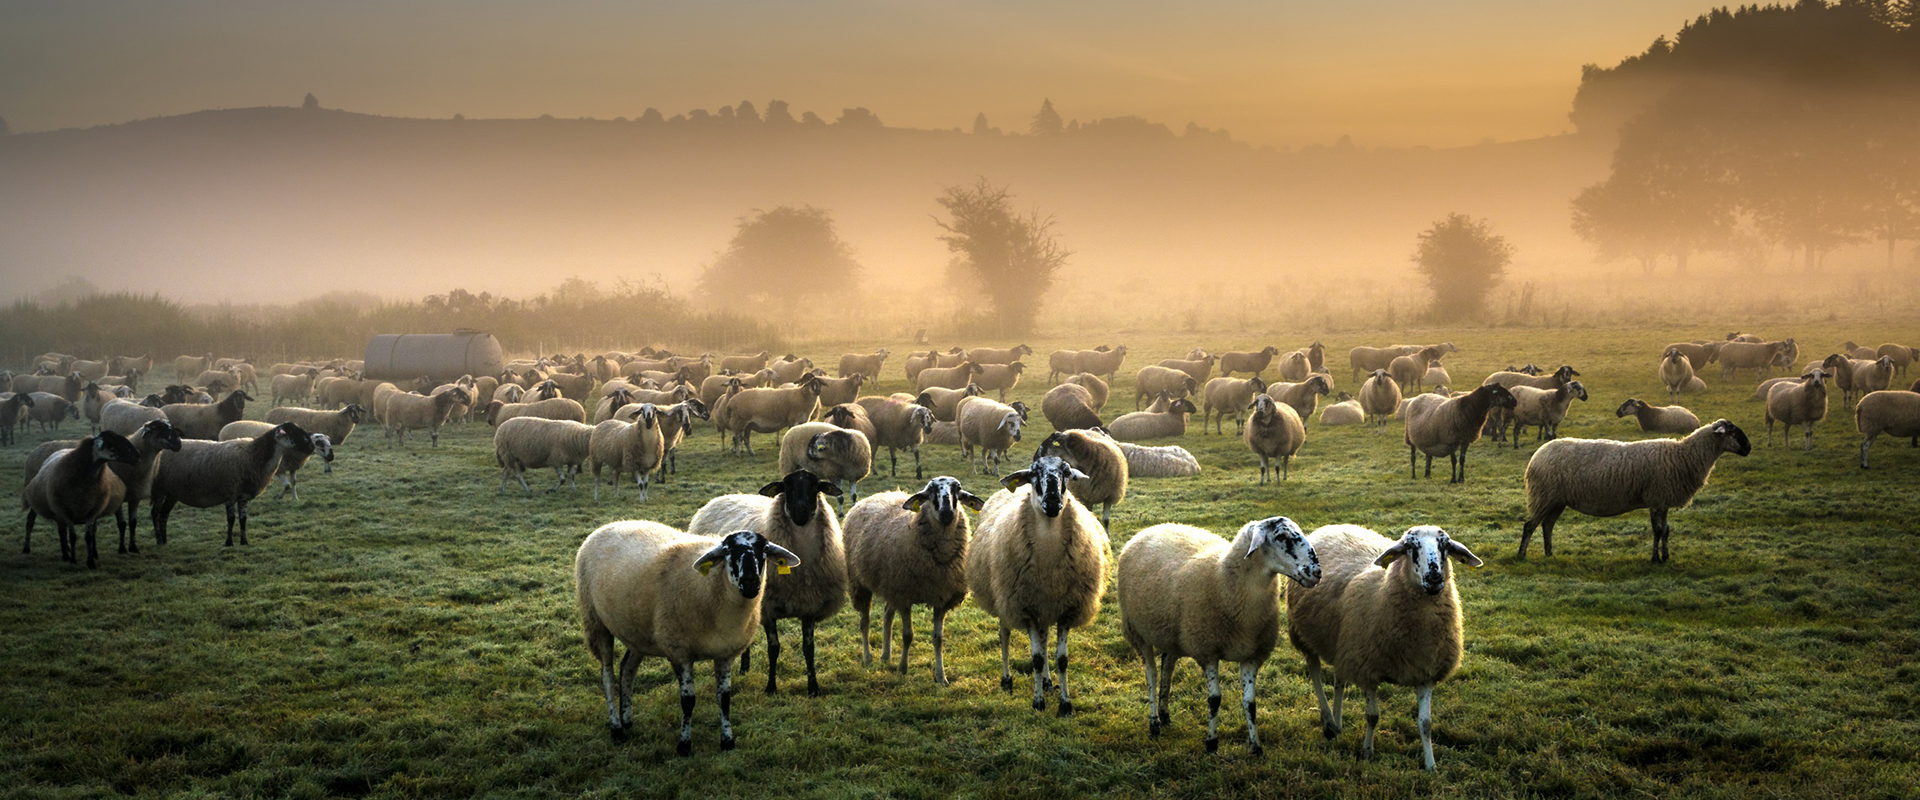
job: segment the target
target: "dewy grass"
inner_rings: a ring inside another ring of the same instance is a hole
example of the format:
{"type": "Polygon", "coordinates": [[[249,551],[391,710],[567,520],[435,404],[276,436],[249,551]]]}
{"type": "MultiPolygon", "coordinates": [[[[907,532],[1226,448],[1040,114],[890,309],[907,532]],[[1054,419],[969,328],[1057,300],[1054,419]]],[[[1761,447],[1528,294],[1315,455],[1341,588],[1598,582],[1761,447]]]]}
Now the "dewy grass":
{"type": "MultiPolygon", "coordinates": [[[[1860,471],[1850,412],[1835,398],[1810,452],[1768,445],[1749,379],[1727,386],[1708,368],[1709,394],[1682,400],[1705,420],[1731,418],[1756,441],[1750,458],[1725,457],[1692,507],[1673,513],[1672,563],[1653,566],[1645,512],[1601,520],[1568,513],[1558,529],[1556,557],[1516,560],[1527,453],[1475,444],[1465,485],[1409,478],[1401,429],[1325,428],[1315,419],[1286,483],[1257,487],[1257,461],[1234,436],[1185,435],[1206,470],[1192,479],[1136,480],[1113,518],[1114,547],[1148,524],[1179,520],[1229,535],[1248,519],[1284,513],[1308,528],[1346,521],[1394,534],[1414,523],[1440,524],[1490,563],[1457,573],[1468,629],[1462,669],[1434,693],[1437,774],[1421,772],[1410,691],[1386,691],[1376,760],[1358,762],[1358,705],[1340,739],[1324,742],[1299,656],[1283,642],[1260,675],[1263,758],[1245,755],[1238,714],[1223,714],[1221,753],[1203,754],[1204,686],[1190,661],[1175,675],[1171,728],[1149,739],[1138,660],[1121,640],[1112,592],[1100,621],[1073,638],[1077,715],[1061,720],[999,690],[996,625],[969,602],[949,618],[949,687],[934,686],[924,610],[908,676],[859,666],[855,615],[843,611],[820,635],[822,697],[762,695],[762,654],[734,704],[739,751],[721,754],[709,667],[700,668],[693,759],[673,757],[679,709],[664,661],[643,665],[631,738],[616,744],[605,732],[598,671],[578,632],[570,563],[583,536],[610,519],[649,518],[680,526],[711,496],[755,489],[773,477],[771,436],[753,459],[725,455],[708,425],[685,443],[678,474],[639,504],[630,488],[594,504],[588,490],[500,495],[485,424],[450,429],[439,447],[388,448],[374,426],[357,430],[330,477],[308,468],[301,505],[265,497],[253,506],[253,546],[223,548],[221,511],[179,509],[169,544],[124,557],[107,552],[97,572],[60,563],[50,532],[31,555],[0,554],[9,600],[0,606],[0,796],[152,795],[251,797],[683,796],[938,797],[1184,796],[1389,797],[1911,797],[1920,781],[1920,565],[1913,556],[1920,452],[1883,438],[1871,471],[1860,471]]],[[[1574,405],[1563,436],[1642,438],[1612,412],[1627,395],[1664,403],[1655,365],[1661,345],[1733,328],[1730,324],[1681,329],[1438,331],[1329,338],[1329,362],[1339,387],[1352,388],[1344,353],[1352,344],[1451,340],[1462,348],[1446,364],[1463,385],[1511,362],[1574,363],[1594,398],[1574,405]]],[[[1054,347],[1128,343],[1131,353],[1106,417],[1124,410],[1132,370],[1189,350],[1305,346],[1315,334],[1297,331],[1268,340],[1110,334],[1032,342],[1037,363],[1054,347]]],[[[1846,341],[1910,339],[1909,328],[1851,329],[1828,323],[1794,330],[1807,361],[1846,341]]],[[[954,474],[981,494],[995,487],[962,464],[956,447],[928,447],[929,474],[954,474]]],[[[0,452],[0,481],[19,486],[23,455],[48,433],[0,452]]],[[[877,392],[900,391],[906,342],[879,341],[896,353],[877,392]]],[[[1030,375],[1011,395],[1036,407],[1045,382],[1030,375]]],[[[918,484],[877,475],[862,483],[863,494],[918,484]]],[[[782,655],[785,687],[798,686],[797,646],[782,655]]],[[[837,363],[838,348],[801,349],[819,363],[837,363]]],[[[18,543],[17,513],[0,530],[18,543]]]]}

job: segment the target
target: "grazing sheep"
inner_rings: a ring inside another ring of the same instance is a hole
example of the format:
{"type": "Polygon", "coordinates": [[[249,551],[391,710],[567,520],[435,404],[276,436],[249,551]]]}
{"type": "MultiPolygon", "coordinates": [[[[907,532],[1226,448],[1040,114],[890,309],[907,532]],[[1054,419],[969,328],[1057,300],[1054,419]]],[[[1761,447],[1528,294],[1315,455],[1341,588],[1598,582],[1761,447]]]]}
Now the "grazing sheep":
{"type": "Polygon", "coordinates": [[[1397,543],[1357,525],[1336,525],[1319,528],[1306,539],[1320,560],[1321,581],[1287,595],[1288,638],[1303,657],[1320,707],[1323,735],[1335,739],[1342,727],[1341,709],[1347,684],[1359,686],[1367,701],[1363,757],[1371,760],[1378,717],[1378,686],[1384,682],[1415,688],[1424,769],[1435,769],[1431,732],[1431,696],[1434,685],[1448,678],[1459,665],[1463,649],[1462,611],[1452,577],[1451,560],[1479,568],[1484,562],[1440,528],[1424,525],[1408,529],[1397,543]],[[1322,662],[1333,666],[1334,697],[1330,709],[1323,682],[1322,662]]]}
{"type": "Polygon", "coordinates": [[[244,391],[237,389],[218,404],[209,405],[189,404],[169,404],[160,409],[179,432],[183,438],[209,440],[217,439],[219,430],[227,424],[242,418],[246,403],[255,399],[244,391]]]}
{"type": "MultiPolygon", "coordinates": [[[[790,617],[801,620],[802,650],[807,672],[808,695],[820,695],[815,666],[814,632],[817,625],[835,615],[847,599],[847,566],[841,529],[834,510],[823,498],[841,496],[836,486],[803,469],[762,487],[759,494],[727,494],[708,501],[693,517],[688,530],[695,535],[718,536],[730,531],[750,530],[789,550],[802,560],[797,570],[785,570],[768,581],[760,619],[766,638],[768,669],[767,694],[777,694],[777,672],[780,649],[777,622],[790,617]]],[[[743,652],[741,670],[745,673],[750,663],[743,652]]]]}
{"type": "Polygon", "coordinates": [[[1464,483],[1466,471],[1466,451],[1480,436],[1490,410],[1497,407],[1512,409],[1516,404],[1515,394],[1498,384],[1485,384],[1459,397],[1445,397],[1426,393],[1413,398],[1407,409],[1405,440],[1409,448],[1410,472],[1416,472],[1418,456],[1424,452],[1426,459],[1426,477],[1431,477],[1431,466],[1434,455],[1447,455],[1450,465],[1450,483],[1464,483]]]}
{"type": "Polygon", "coordinates": [[[1119,443],[1101,430],[1070,430],[1053,433],[1042,441],[1035,454],[1034,460],[1049,456],[1056,457],[1087,476],[1070,481],[1069,490],[1087,507],[1099,505],[1102,526],[1109,525],[1111,508],[1125,499],[1129,476],[1128,460],[1119,443]]]}
{"type": "Polygon", "coordinates": [[[819,405],[819,383],[817,377],[805,376],[798,384],[777,388],[744,389],[726,398],[724,417],[717,410],[714,416],[730,437],[733,451],[736,455],[743,444],[748,455],[753,455],[751,440],[752,433],[774,433],[805,422],[812,418],[819,405]]]}
{"type": "Polygon", "coordinates": [[[1670,400],[1676,398],[1694,377],[1694,369],[1690,360],[1682,351],[1676,348],[1670,348],[1663,356],[1659,369],[1659,376],[1666,387],[1670,400]]]}
{"type": "Polygon", "coordinates": [[[958,409],[962,400],[984,394],[976,384],[968,384],[965,388],[956,390],[935,387],[924,390],[915,398],[915,402],[927,407],[932,411],[934,419],[939,422],[956,422],[958,409]]]}
{"type": "Polygon", "coordinates": [[[1041,404],[1043,415],[1057,431],[1100,427],[1103,423],[1095,409],[1091,391],[1084,386],[1072,383],[1062,383],[1049,390],[1043,398],[1041,404]]]}
{"type": "Polygon", "coordinates": [[[1331,386],[1324,375],[1311,375],[1305,381],[1297,383],[1275,383],[1266,387],[1265,393],[1281,404],[1290,406],[1301,419],[1310,418],[1316,410],[1319,396],[1331,394],[1331,386]]]}
{"type": "Polygon", "coordinates": [[[45,392],[34,392],[29,395],[31,403],[27,408],[27,418],[38,424],[41,430],[51,429],[57,431],[66,419],[79,419],[81,415],[81,408],[63,396],[45,392]]]}
{"type": "Polygon", "coordinates": [[[1155,737],[1170,719],[1165,700],[1170,695],[1172,671],[1180,658],[1194,659],[1206,676],[1208,695],[1207,753],[1218,750],[1219,661],[1240,664],[1242,702],[1251,754],[1263,753],[1256,727],[1256,679],[1278,640],[1283,575],[1308,588],[1319,582],[1321,570],[1317,556],[1294,521],[1283,516],[1246,522],[1231,541],[1198,527],[1171,523],[1155,525],[1138,532],[1122,549],[1117,564],[1117,591],[1122,615],[1121,634],[1141,659],[1146,678],[1149,734],[1155,737]]]}
{"type": "Polygon", "coordinates": [[[366,410],[356,404],[349,404],[337,411],[319,411],[295,408],[275,408],[267,411],[266,422],[277,424],[291,422],[312,433],[319,433],[328,436],[332,446],[339,446],[345,443],[357,424],[368,417],[366,410]]]}
{"type": "Polygon", "coordinates": [[[1374,427],[1383,427],[1398,408],[1402,395],[1400,387],[1390,376],[1385,369],[1375,369],[1365,383],[1360,387],[1358,400],[1368,422],[1374,427]]]}
{"type": "Polygon", "coordinates": [[[112,431],[103,431],[48,459],[26,483],[21,500],[23,509],[28,511],[22,553],[31,553],[31,536],[36,519],[44,517],[56,526],[64,561],[77,562],[77,529],[84,527],[88,569],[98,568],[96,533],[99,518],[121,506],[126,493],[125,485],[109,467],[116,465],[132,467],[141,460],[139,449],[125,437],[112,431]]]}
{"type": "Polygon", "coordinates": [[[1652,433],[1690,433],[1700,426],[1698,418],[1690,411],[1680,406],[1653,407],[1635,398],[1629,398],[1616,410],[1616,418],[1624,417],[1630,414],[1634,415],[1642,431],[1652,433]]]}
{"type": "Polygon", "coordinates": [[[985,502],[963,489],[956,478],[940,476],[912,495],[897,491],[878,494],[856,503],[844,520],[848,584],[854,609],[860,614],[861,664],[871,664],[870,613],[872,599],[877,595],[884,604],[882,663],[890,663],[893,620],[897,613],[902,623],[900,673],[906,675],[912,638],[911,606],[928,605],[932,615],[935,683],[948,685],[944,662],[944,623],[946,615],[963,602],[968,592],[965,567],[971,533],[968,518],[960,506],[980,510],[985,502]]]}
{"type": "Polygon", "coordinates": [[[1790,436],[1793,425],[1803,425],[1805,429],[1805,449],[1810,452],[1815,424],[1826,417],[1828,402],[1824,371],[1817,368],[1798,381],[1775,386],[1768,396],[1765,407],[1765,418],[1769,433],[1768,444],[1772,446],[1774,424],[1778,422],[1783,426],[1785,435],[1790,436]]]}
{"type": "Polygon", "coordinates": [[[1034,352],[1031,347],[1025,344],[1021,344],[1010,348],[991,348],[983,347],[970,349],[967,353],[967,359],[975,363],[983,365],[1004,365],[1012,363],[1026,355],[1030,355],[1034,352]]]}
{"type": "Polygon", "coordinates": [[[890,351],[883,347],[871,354],[843,354],[840,359],[838,375],[844,378],[856,373],[868,376],[879,376],[884,362],[890,355],[890,351]]]}
{"type": "Polygon", "coordinates": [[[1920,348],[1911,347],[1890,343],[1879,345],[1872,357],[1884,357],[1890,359],[1898,375],[1904,376],[1909,366],[1916,361],[1920,361],[1920,348]]]}
{"type": "Polygon", "coordinates": [[[592,428],[588,436],[588,459],[593,473],[594,499],[597,503],[601,471],[603,467],[610,470],[609,483],[613,485],[616,499],[619,491],[619,480],[622,473],[631,473],[636,481],[640,502],[646,502],[650,476],[662,466],[664,458],[663,416],[653,404],[641,404],[632,422],[610,419],[599,423],[592,428]]]}
{"type": "Polygon", "coordinates": [[[1232,377],[1235,372],[1248,372],[1258,377],[1279,353],[1278,347],[1268,346],[1256,352],[1231,351],[1219,354],[1218,364],[1222,377],[1232,377]]]}
{"type": "MultiPolygon", "coordinates": [[[[313,452],[309,454],[295,451],[284,455],[276,472],[282,483],[282,490],[275,498],[290,496],[295,503],[299,502],[297,490],[297,474],[313,454],[321,456],[324,466],[323,474],[331,474],[334,457],[331,439],[326,434],[309,431],[308,435],[313,445],[313,452]]],[[[276,427],[276,423],[247,420],[240,420],[223,427],[218,441],[230,441],[256,438],[276,427]]]]}
{"type": "Polygon", "coordinates": [[[1544,441],[1556,438],[1559,424],[1563,421],[1571,406],[1573,400],[1587,401],[1589,397],[1584,385],[1577,381],[1570,381],[1557,389],[1549,390],[1517,385],[1510,390],[1516,401],[1512,413],[1514,424],[1513,433],[1516,445],[1526,426],[1532,425],[1537,427],[1537,440],[1544,441]]]}
{"type": "Polygon", "coordinates": [[[1668,560],[1668,510],[1686,507],[1701,487],[1705,485],[1720,454],[1730,452],[1744,457],[1752,451],[1747,435],[1735,425],[1723,419],[1700,427],[1683,439],[1656,439],[1633,442],[1563,438],[1545,444],[1531,456],[1525,472],[1529,514],[1524,524],[1518,555],[1523,558],[1536,526],[1542,531],[1544,554],[1552,556],[1552,531],[1561,514],[1568,508],[1593,516],[1611,517],[1642,508],[1649,509],[1653,538],[1653,562],[1660,563],[1668,560]]]}
{"type": "Polygon", "coordinates": [[[456,386],[432,396],[398,393],[389,396],[384,416],[387,434],[401,444],[405,443],[407,432],[414,430],[428,430],[430,437],[430,447],[437,447],[439,428],[452,419],[458,410],[471,402],[471,397],[465,389],[456,386]]]}
{"type": "MultiPolygon", "coordinates": [[[[1868,469],[1868,453],[1873,441],[1883,433],[1906,438],[1920,437],[1920,382],[1916,382],[1914,388],[1906,391],[1886,390],[1871,392],[1861,398],[1854,410],[1856,428],[1864,437],[1861,447],[1861,468],[1868,469]]],[[[1913,440],[1920,444],[1920,439],[1913,440]]]]}
{"type": "Polygon", "coordinates": [[[1076,354],[1072,371],[1076,373],[1088,373],[1098,376],[1105,376],[1106,381],[1110,383],[1114,380],[1118,369],[1127,354],[1127,345],[1120,345],[1110,350],[1083,350],[1076,354]]]}
{"type": "Polygon", "coordinates": [[[958,411],[957,421],[962,447],[971,464],[972,452],[977,447],[980,451],[979,472],[998,476],[1000,465],[1013,443],[1019,442],[1027,416],[1018,408],[982,398],[973,398],[962,404],[958,411]]]}
{"type": "Polygon", "coordinates": [[[294,423],[282,423],[251,439],[221,442],[190,438],[182,441],[180,449],[161,458],[151,489],[153,526],[156,544],[166,544],[168,522],[175,507],[182,503],[194,508],[224,507],[227,514],[227,538],[224,546],[233,546],[234,520],[238,519],[241,545],[248,545],[248,506],[271,482],[284,459],[290,456],[308,457],[316,450],[311,435],[294,423]]]}
{"type": "Polygon", "coordinates": [[[1139,477],[1156,478],[1187,477],[1199,474],[1202,468],[1192,453],[1177,445],[1147,446],[1122,441],[1117,444],[1125,456],[1130,478],[1139,477]]]}
{"type": "Polygon", "coordinates": [[[1158,366],[1148,366],[1140,369],[1136,375],[1136,385],[1135,408],[1140,410],[1142,399],[1164,394],[1172,398],[1185,397],[1196,392],[1199,385],[1194,377],[1180,370],[1158,366]]]}
{"type": "Polygon", "coordinates": [[[1333,426],[1363,424],[1366,416],[1359,402],[1346,392],[1340,392],[1337,397],[1338,401],[1327,406],[1321,411],[1320,420],[1323,425],[1333,426]]]}
{"type": "Polygon", "coordinates": [[[932,410],[924,406],[890,397],[863,397],[855,402],[865,410],[873,428],[872,446],[888,448],[890,458],[890,476],[898,475],[897,454],[902,449],[912,451],[915,461],[915,479],[922,478],[920,446],[932,430],[935,422],[932,410]]]}
{"type": "Polygon", "coordinates": [[[1170,359],[1159,362],[1159,367],[1179,370],[1191,376],[1196,382],[1203,383],[1207,382],[1210,378],[1213,366],[1218,357],[1213,355],[1204,355],[1200,358],[1191,360],[1175,359],[1170,359]]]}
{"type": "Polygon", "coordinates": [[[632,683],[644,656],[666,657],[678,681],[683,718],[676,752],[684,757],[692,753],[693,667],[698,662],[713,661],[721,724],[721,750],[735,749],[730,717],[732,660],[748,648],[761,613],[768,561],[784,573],[802,564],[797,555],[749,530],[726,534],[718,540],[686,534],[662,524],[645,521],[619,521],[602,526],[587,537],[575,557],[576,595],[587,645],[600,664],[610,731],[619,738],[632,726],[632,683]],[[626,644],[616,691],[614,656],[616,639],[626,644]]]}
{"type": "Polygon", "coordinates": [[[1396,357],[1389,363],[1388,372],[1396,383],[1417,393],[1421,390],[1424,378],[1432,363],[1440,359],[1444,352],[1437,346],[1430,346],[1410,354],[1396,357]]]}
{"type": "Polygon", "coordinates": [[[1172,400],[1165,411],[1142,411],[1129,413],[1114,420],[1107,428],[1115,439],[1130,441],[1181,436],[1185,434],[1189,414],[1198,410],[1190,400],[1181,398],[1172,400]]]}
{"type": "Polygon", "coordinates": [[[922,392],[935,388],[943,388],[953,390],[961,389],[973,383],[976,377],[982,374],[983,368],[979,363],[965,362],[955,367],[930,367],[921,371],[916,380],[916,390],[922,392]]]}
{"type": "Polygon", "coordinates": [[[1719,359],[1725,380],[1731,381],[1739,369],[1755,369],[1763,376],[1768,374],[1782,355],[1798,351],[1792,338],[1783,341],[1765,342],[1736,340],[1727,342],[1720,348],[1719,359]]]}
{"type": "Polygon", "coordinates": [[[1223,421],[1230,415],[1236,420],[1236,435],[1242,432],[1244,418],[1241,412],[1250,407],[1255,396],[1269,390],[1267,384],[1256,375],[1246,379],[1226,378],[1214,378],[1206,383],[1202,390],[1203,404],[1203,435],[1211,421],[1215,433],[1223,433],[1223,421]]]}
{"type": "Polygon", "coordinates": [[[1290,406],[1278,403],[1266,395],[1258,395],[1254,399],[1244,427],[1244,441],[1261,462],[1260,486],[1267,484],[1270,460],[1279,459],[1283,480],[1289,477],[1290,458],[1303,445],[1306,434],[1304,424],[1296,411],[1290,406]]]}
{"type": "Polygon", "coordinates": [[[1072,713],[1068,676],[1068,632],[1095,621],[1106,581],[1109,546],[1106,530],[1068,490],[1070,480],[1088,477],[1058,458],[1044,457],[1002,479],[1005,489],[992,495],[981,512],[977,532],[966,556],[966,578],[976,604],[999,621],[1003,691],[1013,691],[1008,648],[1011,633],[1016,627],[1029,633],[1033,683],[1032,707],[1043,711],[1049,674],[1045,656],[1049,626],[1057,629],[1058,711],[1062,717],[1072,713]]]}
{"type": "Polygon", "coordinates": [[[517,479],[528,493],[532,492],[523,475],[527,469],[554,468],[559,479],[550,493],[564,486],[578,486],[574,478],[591,456],[591,436],[594,428],[576,420],[558,420],[529,416],[519,416],[501,422],[494,433],[496,463],[501,467],[500,493],[505,493],[509,477],[517,479]]]}
{"type": "Polygon", "coordinates": [[[872,451],[870,440],[860,431],[847,429],[828,422],[808,422],[790,427],[781,439],[777,463],[780,474],[787,474],[804,469],[844,491],[840,505],[843,509],[848,497],[857,502],[857,484],[871,473],[872,451]]]}

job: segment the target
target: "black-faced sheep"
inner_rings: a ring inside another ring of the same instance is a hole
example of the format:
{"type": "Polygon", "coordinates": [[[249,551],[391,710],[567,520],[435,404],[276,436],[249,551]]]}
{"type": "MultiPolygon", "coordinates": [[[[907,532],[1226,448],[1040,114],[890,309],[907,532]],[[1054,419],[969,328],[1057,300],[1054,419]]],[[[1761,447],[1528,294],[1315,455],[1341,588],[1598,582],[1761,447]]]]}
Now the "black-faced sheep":
{"type": "Polygon", "coordinates": [[[912,637],[911,606],[926,605],[932,613],[935,683],[948,684],[944,663],[944,622],[947,614],[963,602],[968,592],[964,561],[971,536],[969,520],[961,505],[978,511],[985,503],[961,487],[959,480],[941,475],[912,495],[896,491],[871,496],[857,503],[845,518],[845,544],[849,587],[853,605],[860,617],[862,664],[871,664],[870,611],[875,595],[884,603],[882,662],[890,662],[893,620],[897,613],[902,623],[900,673],[906,674],[912,637]]]}

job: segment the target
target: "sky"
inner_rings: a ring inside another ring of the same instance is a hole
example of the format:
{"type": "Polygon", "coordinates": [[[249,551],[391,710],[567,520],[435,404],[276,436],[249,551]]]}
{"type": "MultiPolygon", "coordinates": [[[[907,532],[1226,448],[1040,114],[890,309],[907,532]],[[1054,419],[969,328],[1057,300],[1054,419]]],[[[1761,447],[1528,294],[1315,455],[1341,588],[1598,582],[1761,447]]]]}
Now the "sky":
{"type": "Polygon", "coordinates": [[[650,106],[668,114],[778,98],[832,120],[843,107],[867,106],[893,127],[964,128],[982,111],[996,127],[1022,130],[1045,97],[1069,120],[1136,114],[1178,129],[1191,122],[1258,144],[1291,147],[1329,143],[1346,134],[1361,145],[1459,145],[1561,134],[1582,63],[1613,64],[1709,8],[1704,0],[1365,0],[1305,2],[1235,0],[1054,2],[919,0],[710,1],[704,2],[466,0],[278,2],[240,0],[99,2],[94,0],[0,0],[0,115],[15,133],[88,126],[216,108],[298,104],[308,91],[330,108],[409,117],[634,117],[650,106]]]}

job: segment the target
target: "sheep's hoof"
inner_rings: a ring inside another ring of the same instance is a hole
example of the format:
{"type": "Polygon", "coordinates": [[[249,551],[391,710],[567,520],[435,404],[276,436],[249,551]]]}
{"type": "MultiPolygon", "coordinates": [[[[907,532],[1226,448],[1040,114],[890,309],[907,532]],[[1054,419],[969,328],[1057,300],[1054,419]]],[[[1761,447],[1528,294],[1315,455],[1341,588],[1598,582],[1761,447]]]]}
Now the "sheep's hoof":
{"type": "Polygon", "coordinates": [[[1149,721],[1149,733],[1150,737],[1158,737],[1161,731],[1161,727],[1159,722],[1156,718],[1149,721]]]}
{"type": "Polygon", "coordinates": [[[622,726],[616,726],[610,725],[608,730],[611,741],[617,743],[624,742],[627,737],[627,729],[622,726]]]}
{"type": "Polygon", "coordinates": [[[1204,740],[1204,748],[1206,753],[1216,753],[1218,749],[1218,738],[1209,738],[1204,740]]]}
{"type": "Polygon", "coordinates": [[[1073,705],[1071,701],[1064,699],[1060,701],[1057,712],[1059,717],[1070,717],[1073,712],[1073,705]]]}
{"type": "Polygon", "coordinates": [[[1170,725],[1171,720],[1169,712],[1164,709],[1159,713],[1159,723],[1162,725],[1170,725]]]}
{"type": "Polygon", "coordinates": [[[676,752],[677,756],[687,757],[692,755],[692,746],[690,740],[682,740],[677,743],[676,752]]]}
{"type": "Polygon", "coordinates": [[[808,697],[817,697],[821,695],[821,690],[818,684],[810,683],[807,690],[808,697]]]}
{"type": "Polygon", "coordinates": [[[1003,691],[1010,692],[1013,690],[1013,683],[1010,676],[1003,676],[1001,682],[1001,687],[1003,691]]]}
{"type": "Polygon", "coordinates": [[[1046,706],[1043,698],[1035,698],[1032,703],[1032,707],[1036,710],[1040,710],[1044,711],[1046,706]]]}
{"type": "Polygon", "coordinates": [[[736,743],[734,737],[726,737],[721,740],[720,747],[721,751],[731,751],[736,749],[736,743]]]}
{"type": "Polygon", "coordinates": [[[1337,738],[1340,732],[1340,727],[1329,724],[1323,726],[1322,730],[1324,738],[1331,740],[1337,738]]]}
{"type": "Polygon", "coordinates": [[[1257,743],[1252,743],[1249,747],[1249,755],[1258,757],[1264,755],[1264,750],[1263,746],[1257,743]]]}

